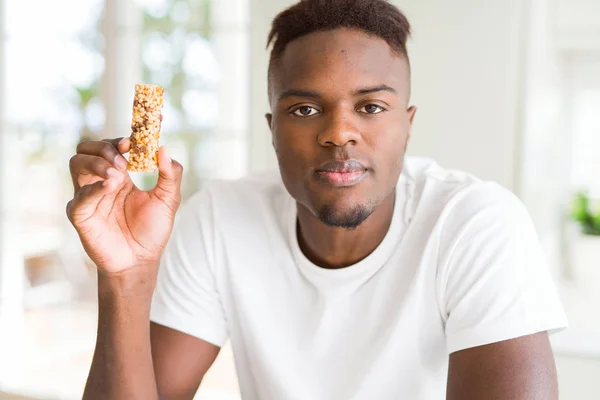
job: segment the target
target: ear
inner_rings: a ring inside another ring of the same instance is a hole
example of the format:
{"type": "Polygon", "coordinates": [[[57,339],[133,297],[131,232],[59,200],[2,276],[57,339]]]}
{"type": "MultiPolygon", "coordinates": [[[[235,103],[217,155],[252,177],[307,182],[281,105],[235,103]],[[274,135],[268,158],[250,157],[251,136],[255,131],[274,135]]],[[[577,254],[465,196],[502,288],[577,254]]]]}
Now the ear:
{"type": "Polygon", "coordinates": [[[273,115],[270,113],[268,113],[264,115],[266,119],[270,130],[271,130],[272,138],[272,147],[276,149],[274,141],[274,137],[272,127],[272,123],[273,115]]]}
{"type": "Polygon", "coordinates": [[[265,114],[265,116],[266,119],[270,130],[272,131],[272,114],[270,113],[265,114]]]}
{"type": "Polygon", "coordinates": [[[417,110],[417,107],[415,106],[411,106],[407,111],[409,118],[409,123],[412,128],[413,121],[417,110]]]}
{"type": "Polygon", "coordinates": [[[412,128],[414,119],[417,111],[417,107],[415,106],[411,106],[407,111],[409,123],[408,138],[409,140],[412,133],[412,128]]]}
{"type": "Polygon", "coordinates": [[[409,121],[407,136],[405,142],[405,147],[404,151],[406,152],[408,147],[408,144],[410,140],[412,133],[412,128],[414,119],[417,109],[415,106],[411,106],[407,111],[408,117],[408,123],[409,121]]]}

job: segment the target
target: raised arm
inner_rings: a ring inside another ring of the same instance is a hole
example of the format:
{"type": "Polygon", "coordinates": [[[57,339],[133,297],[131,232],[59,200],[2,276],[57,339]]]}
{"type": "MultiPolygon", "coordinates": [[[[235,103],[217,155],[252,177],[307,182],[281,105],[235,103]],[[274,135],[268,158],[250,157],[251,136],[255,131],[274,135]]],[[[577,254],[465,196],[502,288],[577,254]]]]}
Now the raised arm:
{"type": "Polygon", "coordinates": [[[98,291],[99,311],[96,349],[83,399],[191,399],[206,372],[218,353],[218,347],[201,340],[173,330],[150,323],[150,309],[158,272],[159,261],[171,233],[176,212],[180,203],[181,165],[169,159],[164,149],[159,152],[159,178],[157,186],[148,192],[137,189],[126,171],[127,163],[122,154],[130,149],[129,139],[80,143],[70,164],[75,193],[67,208],[68,217],[76,229],[86,251],[98,268],[98,291]]]}

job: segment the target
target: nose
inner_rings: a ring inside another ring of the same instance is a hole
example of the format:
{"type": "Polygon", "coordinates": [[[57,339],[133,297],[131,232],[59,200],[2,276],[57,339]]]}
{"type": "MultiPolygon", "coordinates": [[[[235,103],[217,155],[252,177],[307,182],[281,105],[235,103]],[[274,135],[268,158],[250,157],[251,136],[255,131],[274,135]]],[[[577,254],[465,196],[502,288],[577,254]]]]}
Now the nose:
{"type": "Polygon", "coordinates": [[[319,145],[326,147],[342,147],[348,145],[356,145],[360,137],[360,133],[354,121],[353,122],[354,116],[343,110],[337,110],[329,114],[329,118],[325,119],[325,125],[318,137],[319,145]]]}

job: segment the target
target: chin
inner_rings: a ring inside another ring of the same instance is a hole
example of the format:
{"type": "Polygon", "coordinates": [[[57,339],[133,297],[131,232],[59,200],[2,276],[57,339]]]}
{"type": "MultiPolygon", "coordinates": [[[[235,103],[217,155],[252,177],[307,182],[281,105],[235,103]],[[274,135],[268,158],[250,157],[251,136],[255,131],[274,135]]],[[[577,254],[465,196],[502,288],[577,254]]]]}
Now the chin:
{"type": "Polygon", "coordinates": [[[320,221],[329,226],[342,228],[352,230],[358,227],[371,215],[375,208],[367,200],[365,202],[355,202],[348,204],[343,204],[327,203],[322,205],[316,209],[316,215],[320,221]]]}

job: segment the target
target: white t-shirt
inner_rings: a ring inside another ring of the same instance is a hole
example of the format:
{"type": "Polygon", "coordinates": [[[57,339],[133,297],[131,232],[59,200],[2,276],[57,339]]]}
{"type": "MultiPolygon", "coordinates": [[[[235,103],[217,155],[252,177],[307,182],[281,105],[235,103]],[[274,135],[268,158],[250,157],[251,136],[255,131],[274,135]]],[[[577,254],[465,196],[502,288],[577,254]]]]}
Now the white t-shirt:
{"type": "Polygon", "coordinates": [[[296,204],[282,184],[278,172],[239,180],[212,182],[180,209],[176,226],[161,265],[151,313],[152,321],[220,346],[231,340],[242,396],[246,400],[302,400],[445,399],[449,354],[460,350],[566,326],[566,320],[530,218],[522,203],[512,193],[496,184],[482,181],[462,172],[445,170],[429,160],[407,158],[398,184],[393,219],[387,235],[377,249],[364,260],[345,269],[325,270],[311,263],[300,250],[296,234],[296,204]]]}

